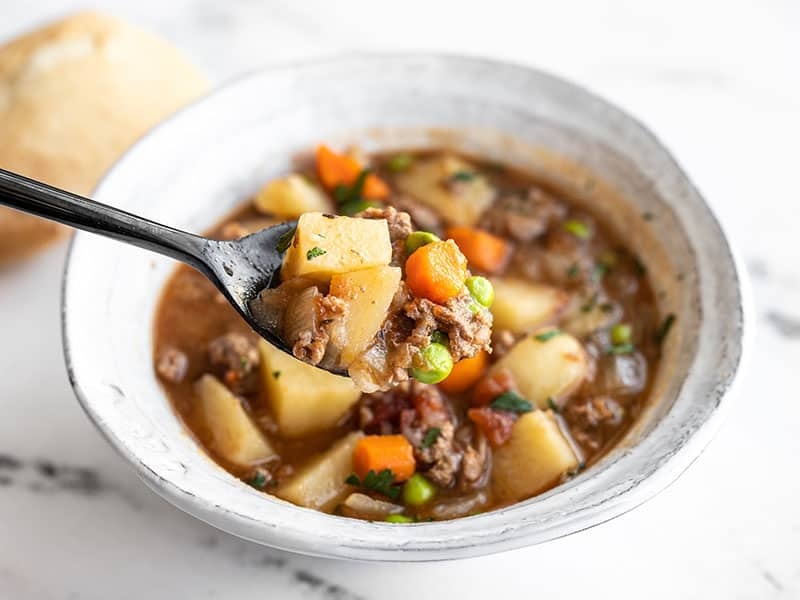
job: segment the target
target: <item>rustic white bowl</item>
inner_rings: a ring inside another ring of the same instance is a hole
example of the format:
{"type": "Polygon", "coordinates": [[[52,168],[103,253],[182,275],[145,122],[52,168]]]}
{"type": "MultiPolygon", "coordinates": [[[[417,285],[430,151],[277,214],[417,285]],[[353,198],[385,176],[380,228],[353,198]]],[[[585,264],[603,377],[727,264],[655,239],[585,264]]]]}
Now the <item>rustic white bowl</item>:
{"type": "Polygon", "coordinates": [[[451,146],[511,163],[556,180],[579,201],[590,204],[644,256],[664,311],[677,313],[649,408],[618,448],[586,472],[550,492],[507,508],[453,521],[402,526],[353,520],[304,509],[254,491],[209,460],[176,418],[152,370],[152,321],[159,293],[174,264],[165,258],[82,232],[74,238],[66,271],[63,295],[63,338],[70,377],[79,400],[94,423],[153,490],[180,508],[217,527],[256,542],[303,553],[352,559],[417,561],[468,557],[539,543],[602,523],[636,506],[668,485],[698,456],[715,431],[742,358],[746,322],[740,271],[717,221],[680,167],[654,136],[630,116],[575,85],[528,68],[484,60],[438,56],[381,56],[347,58],[261,71],[232,82],[171,118],[144,138],[116,164],[96,191],[96,199],[198,233],[214,223],[271,177],[290,168],[290,158],[322,141],[357,141],[368,149],[451,146]]]}

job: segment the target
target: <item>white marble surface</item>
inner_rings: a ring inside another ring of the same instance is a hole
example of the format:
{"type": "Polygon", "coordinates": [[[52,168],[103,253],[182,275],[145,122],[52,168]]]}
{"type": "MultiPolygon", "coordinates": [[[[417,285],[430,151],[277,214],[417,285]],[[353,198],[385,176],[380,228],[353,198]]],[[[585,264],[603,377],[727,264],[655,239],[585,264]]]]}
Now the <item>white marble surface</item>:
{"type": "MultiPolygon", "coordinates": [[[[752,278],[757,316],[756,345],[740,394],[719,436],[681,479],[649,503],[616,520],[574,536],[534,548],[462,562],[415,565],[365,565],[293,556],[235,539],[185,515],[152,494],[90,425],[71,394],[62,363],[58,321],[59,281],[65,248],[59,245],[28,264],[0,274],[0,599],[238,598],[340,598],[551,597],[688,598],[800,598],[800,398],[795,377],[800,361],[800,249],[796,234],[800,200],[796,166],[800,136],[800,4],[792,0],[705,2],[568,1],[543,3],[496,0],[484,3],[413,0],[394,2],[150,0],[118,0],[101,6],[174,39],[218,81],[262,64],[354,50],[389,49],[437,50],[487,55],[535,65],[579,81],[638,115],[666,141],[713,205],[740,250],[752,278]]],[[[85,4],[81,2],[46,0],[0,0],[0,39],[85,4]]]]}

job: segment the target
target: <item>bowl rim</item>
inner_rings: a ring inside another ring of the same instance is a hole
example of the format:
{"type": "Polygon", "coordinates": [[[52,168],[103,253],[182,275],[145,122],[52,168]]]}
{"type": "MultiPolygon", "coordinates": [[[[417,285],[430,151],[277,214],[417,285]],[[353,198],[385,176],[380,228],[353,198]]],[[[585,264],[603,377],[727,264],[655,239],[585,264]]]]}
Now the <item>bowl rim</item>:
{"type": "MultiPolygon", "coordinates": [[[[77,233],[71,237],[67,251],[61,286],[61,329],[64,358],[70,384],[84,412],[117,452],[133,465],[140,478],[158,494],[174,505],[211,525],[252,541],[295,552],[327,557],[377,561],[424,561],[471,557],[504,551],[559,538],[603,523],[627,512],[651,498],[675,481],[699,456],[721,425],[732,396],[738,387],[743,364],[747,362],[752,334],[752,298],[744,269],[715,214],[678,162],[657,136],[638,120],[620,108],[583,87],[559,76],[523,64],[460,54],[418,52],[378,53],[342,53],[331,57],[295,61],[249,71],[227,81],[208,94],[185,106],[147,132],[116,161],[94,189],[99,191],[134,152],[175,121],[201,108],[229,90],[253,80],[295,70],[322,68],[350,61],[382,61],[427,60],[487,66],[493,68],[526,72],[574,90],[625,120],[663,153],[663,157],[682,178],[697,202],[695,208],[701,210],[713,230],[715,246],[723,251],[734,275],[739,304],[730,308],[738,312],[737,334],[731,341],[735,354],[735,362],[726,377],[719,376],[714,389],[718,401],[707,418],[696,426],[679,447],[643,477],[619,493],[559,526],[549,525],[537,534],[522,527],[513,534],[487,539],[476,530],[471,537],[462,537],[457,545],[444,544],[434,548],[427,545],[397,544],[384,534],[389,530],[385,524],[366,523],[372,533],[373,545],[320,542],[315,539],[316,531],[299,529],[291,532],[253,532],[254,525],[265,526],[265,521],[259,521],[198,497],[162,475],[144,461],[100,419],[93,407],[92,399],[81,385],[81,374],[75,369],[68,327],[70,317],[69,292],[76,245],[89,233],[77,233]]],[[[477,523],[485,519],[488,514],[449,521],[413,524],[403,529],[429,529],[469,521],[477,523]]],[[[355,521],[351,527],[361,528],[363,522],[355,521]]],[[[338,521],[342,517],[325,515],[338,521]]]]}

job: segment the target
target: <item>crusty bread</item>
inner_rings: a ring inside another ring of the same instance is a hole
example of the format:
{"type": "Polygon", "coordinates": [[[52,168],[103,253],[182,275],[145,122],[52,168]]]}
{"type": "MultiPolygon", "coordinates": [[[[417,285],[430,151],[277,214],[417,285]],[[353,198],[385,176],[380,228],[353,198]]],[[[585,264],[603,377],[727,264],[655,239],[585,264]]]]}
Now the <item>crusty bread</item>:
{"type": "MultiPolygon", "coordinates": [[[[206,79],[177,49],[158,37],[103,15],[88,12],[75,15],[14,40],[0,48],[0,167],[85,195],[90,194],[102,175],[131,144],[156,123],[208,89],[206,79]]],[[[65,228],[0,206],[0,264],[25,256],[58,236],[65,228]]]]}

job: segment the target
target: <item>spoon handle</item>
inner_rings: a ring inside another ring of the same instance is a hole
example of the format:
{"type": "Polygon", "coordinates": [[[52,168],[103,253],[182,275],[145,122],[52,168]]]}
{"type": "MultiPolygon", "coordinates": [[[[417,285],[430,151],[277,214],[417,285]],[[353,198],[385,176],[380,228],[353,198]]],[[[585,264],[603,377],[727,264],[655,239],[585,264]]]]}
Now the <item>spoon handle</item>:
{"type": "Polygon", "coordinates": [[[202,251],[207,239],[160,224],[25,177],[0,168],[0,203],[22,211],[76,228],[102,235],[160,253],[195,266],[204,266],[202,251]]]}

